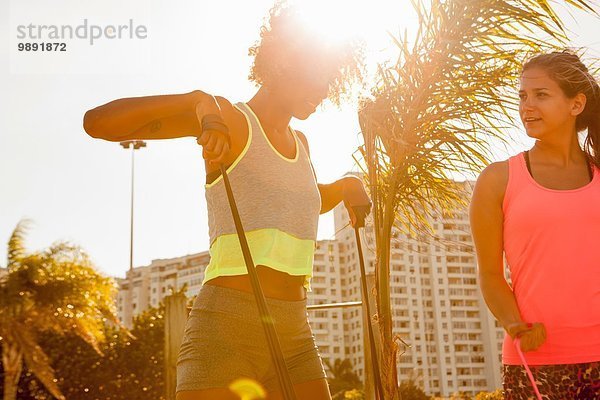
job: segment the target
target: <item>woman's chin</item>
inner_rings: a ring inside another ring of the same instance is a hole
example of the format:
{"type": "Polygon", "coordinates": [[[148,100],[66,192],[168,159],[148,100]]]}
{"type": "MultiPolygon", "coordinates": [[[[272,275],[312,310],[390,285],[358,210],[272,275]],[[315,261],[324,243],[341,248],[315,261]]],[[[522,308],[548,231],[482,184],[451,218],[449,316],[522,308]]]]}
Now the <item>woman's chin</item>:
{"type": "Polygon", "coordinates": [[[300,101],[302,102],[297,103],[295,108],[294,117],[300,120],[305,120],[311,115],[316,112],[316,110],[317,106],[305,100],[300,101]]]}
{"type": "Polygon", "coordinates": [[[313,110],[309,111],[305,109],[301,110],[297,110],[297,112],[295,112],[293,116],[297,119],[300,120],[306,120],[309,116],[313,114],[314,112],[313,110]]]}
{"type": "Polygon", "coordinates": [[[535,139],[540,139],[544,136],[542,132],[536,129],[526,129],[525,131],[528,137],[535,139]]]}

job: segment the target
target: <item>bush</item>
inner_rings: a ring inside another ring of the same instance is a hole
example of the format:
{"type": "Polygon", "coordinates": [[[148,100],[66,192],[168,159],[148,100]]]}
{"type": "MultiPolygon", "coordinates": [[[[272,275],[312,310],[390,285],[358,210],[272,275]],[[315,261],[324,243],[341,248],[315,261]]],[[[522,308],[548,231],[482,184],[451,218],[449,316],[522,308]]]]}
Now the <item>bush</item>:
{"type": "MultiPolygon", "coordinates": [[[[114,400],[149,399],[164,400],[164,306],[149,310],[135,318],[131,337],[122,331],[110,326],[105,326],[106,341],[101,347],[104,356],[99,355],[79,337],[47,334],[40,338],[40,344],[46,351],[52,362],[52,366],[55,370],[60,389],[68,400],[114,400]]],[[[55,399],[34,376],[24,368],[19,385],[18,400],[50,400],[55,399]]],[[[2,389],[2,379],[0,379],[0,394],[2,389]]],[[[0,363],[0,376],[2,371],[0,363]]]]}

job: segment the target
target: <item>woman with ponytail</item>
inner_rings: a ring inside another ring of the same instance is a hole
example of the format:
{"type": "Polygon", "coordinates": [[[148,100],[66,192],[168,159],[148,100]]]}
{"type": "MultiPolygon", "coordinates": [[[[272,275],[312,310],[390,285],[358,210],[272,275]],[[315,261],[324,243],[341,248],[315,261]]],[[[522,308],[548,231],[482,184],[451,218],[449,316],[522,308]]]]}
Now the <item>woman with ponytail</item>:
{"type": "Polygon", "coordinates": [[[520,83],[520,116],[528,136],[536,140],[533,147],[504,161],[490,164],[480,175],[474,189],[471,206],[471,226],[477,252],[481,290],[489,308],[507,332],[502,349],[503,383],[506,400],[538,398],[549,399],[600,399],[600,89],[597,81],[574,52],[565,51],[539,55],[524,63],[520,83]],[[503,257],[509,266],[512,285],[506,283],[503,257]],[[527,365],[531,370],[531,378],[527,373],[527,365]]]}

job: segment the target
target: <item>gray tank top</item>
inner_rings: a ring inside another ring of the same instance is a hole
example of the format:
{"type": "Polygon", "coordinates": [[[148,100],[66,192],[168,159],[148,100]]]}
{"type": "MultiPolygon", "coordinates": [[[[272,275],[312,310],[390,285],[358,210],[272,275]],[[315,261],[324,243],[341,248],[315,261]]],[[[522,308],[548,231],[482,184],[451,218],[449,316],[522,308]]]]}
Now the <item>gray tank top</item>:
{"type": "MultiPolygon", "coordinates": [[[[228,175],[244,229],[247,232],[261,229],[276,228],[299,239],[316,240],[319,214],[321,206],[321,199],[314,173],[306,150],[294,131],[290,129],[296,145],[295,159],[289,159],[280,154],[269,141],[257,117],[248,105],[240,102],[234,105],[245,115],[248,125],[248,140],[242,152],[227,170],[228,175]]],[[[205,194],[207,203],[210,245],[221,235],[237,234],[228,201],[222,175],[205,186],[205,194]]]]}

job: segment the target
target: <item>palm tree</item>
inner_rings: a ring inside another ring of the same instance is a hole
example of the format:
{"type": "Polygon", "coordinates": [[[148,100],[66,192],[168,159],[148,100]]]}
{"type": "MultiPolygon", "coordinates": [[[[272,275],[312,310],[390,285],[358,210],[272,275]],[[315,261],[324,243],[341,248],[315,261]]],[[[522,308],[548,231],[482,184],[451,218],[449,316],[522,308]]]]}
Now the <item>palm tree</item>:
{"type": "MultiPolygon", "coordinates": [[[[412,0],[413,5],[419,17],[419,27],[413,38],[406,34],[392,38],[398,49],[397,61],[379,65],[376,83],[369,97],[361,101],[359,117],[364,143],[356,159],[366,178],[373,202],[374,233],[376,246],[375,293],[378,324],[382,348],[379,352],[385,399],[399,399],[396,365],[399,337],[393,335],[389,277],[390,238],[394,227],[411,236],[427,237],[431,235],[430,217],[439,212],[447,214],[466,203],[463,186],[451,183],[452,174],[467,175],[477,173],[491,160],[490,143],[494,140],[505,143],[505,130],[516,125],[511,115],[519,105],[512,90],[516,85],[523,59],[531,53],[563,47],[567,40],[563,26],[547,0],[444,0],[412,0]]],[[[595,13],[591,3],[583,0],[566,0],[569,5],[595,13]]]]}
{"type": "Polygon", "coordinates": [[[115,314],[114,298],[116,288],[112,279],[101,275],[95,270],[87,254],[78,247],[65,242],[58,242],[43,251],[28,253],[24,244],[27,224],[26,220],[18,223],[8,242],[8,270],[0,279],[0,343],[2,347],[2,360],[4,371],[4,400],[16,400],[18,382],[23,368],[23,362],[56,399],[64,399],[48,357],[38,343],[40,333],[49,332],[61,335],[72,334],[79,336],[88,343],[101,355],[99,345],[104,339],[103,327],[106,320],[120,326],[115,314]]]}
{"type": "Polygon", "coordinates": [[[344,394],[347,390],[360,389],[362,386],[360,379],[353,370],[352,362],[348,359],[335,359],[333,365],[329,359],[325,359],[324,362],[328,370],[328,380],[331,392],[334,399],[339,398],[344,398],[344,394]]]}

